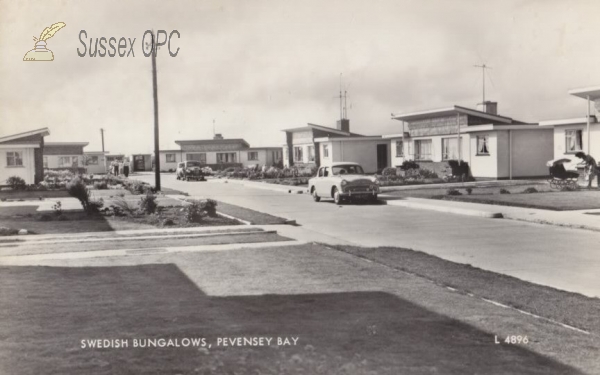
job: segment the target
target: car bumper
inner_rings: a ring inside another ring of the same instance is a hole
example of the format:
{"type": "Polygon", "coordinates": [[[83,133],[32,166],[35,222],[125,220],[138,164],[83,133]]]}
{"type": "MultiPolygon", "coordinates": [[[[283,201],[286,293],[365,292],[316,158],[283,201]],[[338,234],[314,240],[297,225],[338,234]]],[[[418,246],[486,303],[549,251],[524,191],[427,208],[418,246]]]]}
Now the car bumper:
{"type": "Polygon", "coordinates": [[[377,187],[377,189],[356,190],[348,189],[343,191],[340,195],[344,197],[367,197],[376,195],[380,193],[380,191],[377,187]]]}

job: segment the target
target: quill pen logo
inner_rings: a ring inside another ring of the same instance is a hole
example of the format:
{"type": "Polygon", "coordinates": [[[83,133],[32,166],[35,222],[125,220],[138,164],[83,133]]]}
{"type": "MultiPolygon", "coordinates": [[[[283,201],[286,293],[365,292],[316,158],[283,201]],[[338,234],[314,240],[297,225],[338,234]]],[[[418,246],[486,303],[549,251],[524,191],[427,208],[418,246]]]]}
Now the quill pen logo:
{"type": "Polygon", "coordinates": [[[39,38],[34,37],[35,44],[35,48],[27,52],[22,61],[54,61],[54,56],[52,51],[46,48],[47,44],[47,40],[51,38],[55,33],[67,25],[63,22],[58,22],[48,27],[46,27],[41,34],[39,38]]]}

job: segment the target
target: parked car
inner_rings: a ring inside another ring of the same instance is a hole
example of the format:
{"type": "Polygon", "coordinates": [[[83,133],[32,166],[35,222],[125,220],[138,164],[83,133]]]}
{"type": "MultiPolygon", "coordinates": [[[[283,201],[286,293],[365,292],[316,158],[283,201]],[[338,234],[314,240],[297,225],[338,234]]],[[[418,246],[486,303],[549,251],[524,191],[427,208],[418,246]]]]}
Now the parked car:
{"type": "Polygon", "coordinates": [[[188,181],[192,180],[201,181],[205,181],[204,175],[201,162],[195,161],[191,161],[179,162],[176,172],[176,176],[178,180],[183,180],[188,181]]]}
{"type": "Polygon", "coordinates": [[[336,204],[340,204],[345,200],[351,201],[357,199],[365,199],[376,202],[379,191],[379,181],[374,177],[364,175],[363,169],[359,164],[350,162],[338,162],[327,166],[323,166],[318,169],[317,176],[309,179],[309,191],[317,203],[323,198],[333,198],[336,204]]]}

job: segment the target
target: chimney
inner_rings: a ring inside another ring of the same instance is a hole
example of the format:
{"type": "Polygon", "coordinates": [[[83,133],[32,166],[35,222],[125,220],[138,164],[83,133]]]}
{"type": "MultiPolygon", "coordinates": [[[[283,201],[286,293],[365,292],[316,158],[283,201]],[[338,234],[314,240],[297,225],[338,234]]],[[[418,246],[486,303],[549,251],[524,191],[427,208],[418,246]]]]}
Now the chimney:
{"type": "Polygon", "coordinates": [[[224,139],[221,133],[218,133],[214,135],[213,140],[222,140],[224,139]]]}
{"type": "Polygon", "coordinates": [[[497,115],[498,114],[497,110],[498,104],[497,102],[490,101],[486,101],[482,103],[483,108],[482,109],[483,112],[493,115],[497,115]]]}
{"type": "Polygon", "coordinates": [[[349,119],[340,119],[342,120],[338,120],[336,124],[336,129],[347,132],[351,132],[350,131],[349,119]]]}

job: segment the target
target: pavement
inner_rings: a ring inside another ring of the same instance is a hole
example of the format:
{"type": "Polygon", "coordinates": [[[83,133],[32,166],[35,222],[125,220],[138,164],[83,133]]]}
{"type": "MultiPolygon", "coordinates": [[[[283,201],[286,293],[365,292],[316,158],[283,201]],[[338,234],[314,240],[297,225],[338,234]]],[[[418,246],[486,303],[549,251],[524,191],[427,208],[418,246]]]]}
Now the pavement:
{"type": "MultiPolygon", "coordinates": [[[[519,220],[494,219],[411,207],[399,207],[393,204],[336,205],[331,201],[313,202],[310,195],[291,193],[263,188],[257,189],[247,182],[235,182],[224,180],[210,180],[206,182],[179,182],[172,175],[163,175],[162,185],[187,193],[196,198],[210,198],[271,214],[294,219],[305,231],[306,238],[291,237],[302,240],[319,241],[330,244],[349,244],[368,247],[391,246],[419,250],[449,260],[508,275],[539,284],[600,298],[600,252],[596,250],[600,241],[600,232],[527,222],[519,220]]],[[[530,213],[537,210],[511,208],[507,217],[523,211],[522,218],[534,217],[530,213]]],[[[137,177],[152,183],[153,175],[137,177]]],[[[597,220],[597,216],[587,214],[592,220],[597,220]]],[[[535,220],[542,220],[541,212],[535,220]]]]}

